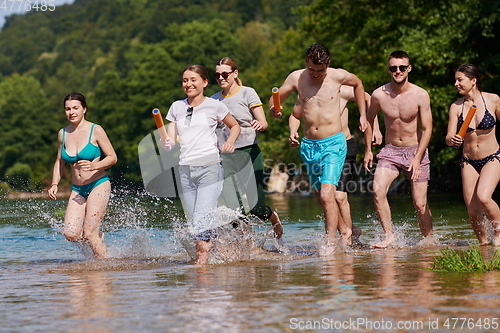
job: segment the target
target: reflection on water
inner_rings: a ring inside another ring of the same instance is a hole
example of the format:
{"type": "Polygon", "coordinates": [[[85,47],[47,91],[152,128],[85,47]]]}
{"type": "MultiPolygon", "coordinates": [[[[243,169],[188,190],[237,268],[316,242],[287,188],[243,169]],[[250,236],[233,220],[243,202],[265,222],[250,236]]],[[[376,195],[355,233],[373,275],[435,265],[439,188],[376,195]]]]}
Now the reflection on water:
{"type": "MultiPolygon", "coordinates": [[[[498,332],[500,299],[500,272],[472,273],[443,273],[429,270],[436,252],[446,246],[465,249],[467,243],[476,243],[461,199],[436,193],[431,199],[436,234],[443,245],[430,248],[415,246],[421,238],[411,200],[403,196],[389,198],[393,208],[394,224],[401,235],[401,246],[382,250],[365,248],[345,249],[328,258],[320,258],[315,255],[315,245],[323,234],[322,212],[313,196],[273,196],[268,198],[284,219],[285,243],[290,249],[289,253],[278,253],[270,239],[264,240],[264,250],[252,251],[245,247],[238,247],[249,252],[235,260],[223,260],[218,264],[199,267],[194,266],[175,234],[174,226],[183,221],[176,202],[140,197],[115,197],[106,220],[106,241],[114,258],[103,261],[85,260],[78,248],[65,241],[58,229],[63,218],[56,213],[65,203],[40,200],[0,202],[0,283],[2,287],[0,302],[0,332],[291,332],[296,331],[381,332],[440,332],[461,331],[444,325],[453,318],[466,318],[475,324],[462,332],[498,332]],[[476,325],[480,320],[489,322],[489,327],[476,325]]],[[[355,224],[363,229],[362,243],[373,244],[381,231],[375,219],[371,197],[352,197],[350,199],[355,224]]],[[[495,251],[492,247],[480,247],[483,256],[489,260],[495,251]]]]}

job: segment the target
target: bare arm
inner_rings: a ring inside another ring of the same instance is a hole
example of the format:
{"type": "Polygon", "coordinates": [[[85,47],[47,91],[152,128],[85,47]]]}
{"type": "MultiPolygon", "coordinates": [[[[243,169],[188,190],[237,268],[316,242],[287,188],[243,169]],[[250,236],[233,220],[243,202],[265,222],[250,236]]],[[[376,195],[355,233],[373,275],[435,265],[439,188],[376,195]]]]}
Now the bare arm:
{"type": "Polygon", "coordinates": [[[425,90],[419,98],[419,115],[421,127],[421,135],[420,140],[418,144],[418,148],[413,159],[408,167],[408,171],[412,172],[411,180],[416,181],[420,175],[421,169],[421,163],[422,159],[430,141],[431,136],[432,132],[432,116],[430,104],[430,98],[427,92],[425,90]]]}
{"type": "MultiPolygon", "coordinates": [[[[373,125],[374,125],[372,130],[373,132],[372,141],[374,145],[379,145],[382,143],[383,137],[379,126],[378,117],[376,114],[375,117],[373,125]]],[[[340,90],[341,98],[344,100],[356,101],[353,88],[348,86],[343,85],[340,90]]],[[[369,109],[371,96],[371,95],[365,91],[364,95],[365,103],[365,107],[367,111],[369,109]]]]}
{"type": "Polygon", "coordinates": [[[223,123],[227,125],[230,129],[230,133],[228,138],[221,148],[221,152],[226,153],[230,153],[234,152],[235,146],[234,148],[234,144],[240,133],[241,129],[235,118],[229,113],[222,119],[223,123]]]}
{"type": "Polygon", "coordinates": [[[299,137],[298,131],[300,127],[300,120],[302,116],[302,109],[300,105],[299,104],[295,104],[293,111],[289,118],[289,124],[290,134],[289,138],[290,144],[292,147],[296,147],[300,145],[300,142],[297,140],[299,137]]]}
{"type": "Polygon", "coordinates": [[[167,136],[166,140],[164,140],[160,139],[160,145],[167,151],[169,151],[176,146],[176,139],[178,134],[177,129],[176,123],[175,122],[171,122],[167,124],[167,136]]]}
{"type": "Polygon", "coordinates": [[[448,146],[452,146],[457,148],[463,143],[463,139],[457,134],[458,128],[458,116],[460,108],[455,102],[450,106],[449,113],[449,117],[447,129],[447,133],[445,141],[448,146]]]}
{"type": "Polygon", "coordinates": [[[379,121],[378,117],[376,114],[373,125],[373,145],[381,145],[383,140],[383,136],[380,130],[379,121]]]}
{"type": "Polygon", "coordinates": [[[262,106],[262,105],[251,108],[255,119],[251,122],[252,129],[253,128],[258,131],[265,131],[268,127],[268,123],[266,119],[264,110],[262,106]]]}
{"type": "Polygon", "coordinates": [[[346,76],[342,83],[342,84],[354,87],[354,93],[355,101],[357,102],[360,115],[360,124],[359,128],[363,133],[368,126],[366,115],[366,106],[365,93],[363,85],[361,80],[355,75],[351,73],[347,72],[346,76]]]}
{"type": "Polygon", "coordinates": [[[430,103],[430,99],[429,94],[426,92],[421,96],[420,101],[421,101],[419,113],[421,128],[421,137],[419,142],[419,146],[415,158],[419,158],[419,162],[422,159],[430,141],[432,133],[432,115],[430,103]]]}
{"type": "Polygon", "coordinates": [[[56,160],[54,164],[52,178],[51,186],[48,190],[48,194],[50,199],[55,200],[57,199],[56,195],[58,190],[58,185],[61,179],[64,170],[65,162],[62,160],[61,155],[62,130],[63,129],[61,129],[58,134],[58,142],[59,142],[57,155],[56,160]]]}
{"type": "MultiPolygon", "coordinates": [[[[280,102],[283,102],[293,91],[297,89],[298,79],[302,71],[298,70],[300,71],[295,71],[288,75],[283,84],[279,89],[280,102]]],[[[271,115],[276,118],[282,117],[281,110],[274,110],[274,102],[272,96],[269,101],[271,115]]]]}
{"type": "Polygon", "coordinates": [[[370,99],[369,107],[367,113],[367,118],[368,126],[364,133],[365,145],[364,167],[368,172],[372,166],[373,161],[372,144],[374,121],[377,114],[381,109],[380,104],[376,96],[376,90],[370,99]]]}
{"type": "Polygon", "coordinates": [[[499,118],[500,120],[500,96],[496,95],[494,95],[494,100],[496,101],[495,106],[495,113],[497,121],[499,118]]]}
{"type": "MultiPolygon", "coordinates": [[[[372,144],[375,145],[381,145],[383,140],[383,136],[380,130],[378,115],[375,115],[373,126],[372,130],[373,130],[372,140],[372,144]]],[[[371,96],[367,93],[365,93],[365,97],[367,104],[367,110],[369,109],[371,96]]]]}

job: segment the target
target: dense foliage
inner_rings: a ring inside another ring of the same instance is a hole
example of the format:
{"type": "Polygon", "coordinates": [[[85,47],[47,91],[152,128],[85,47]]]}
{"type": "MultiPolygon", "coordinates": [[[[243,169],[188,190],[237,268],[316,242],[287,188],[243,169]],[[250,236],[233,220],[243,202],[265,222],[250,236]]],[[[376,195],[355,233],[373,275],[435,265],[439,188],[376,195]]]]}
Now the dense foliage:
{"type": "MultiPolygon", "coordinates": [[[[500,1],[460,0],[404,0],[397,2],[385,0],[328,0],[302,1],[296,0],[256,1],[234,0],[77,0],[72,4],[58,7],[52,12],[31,12],[25,15],[11,15],[0,33],[0,138],[0,180],[8,180],[6,175],[24,175],[33,179],[21,183],[24,188],[50,182],[51,167],[55,157],[57,130],[66,124],[62,107],[62,99],[68,92],[77,91],[87,96],[89,105],[87,119],[100,124],[106,129],[119,157],[119,164],[111,169],[115,179],[129,185],[140,185],[140,174],[137,151],[139,141],[155,129],[150,110],[158,106],[164,114],[173,101],[184,97],[180,84],[180,73],[187,64],[198,63],[204,65],[212,72],[215,63],[221,56],[230,56],[237,60],[244,84],[254,87],[260,95],[266,107],[271,87],[280,85],[291,71],[304,66],[303,58],[306,48],[313,43],[323,43],[331,49],[333,67],[342,67],[358,75],[363,81],[368,92],[390,79],[385,69],[387,56],[392,50],[403,49],[410,53],[414,67],[409,79],[428,90],[431,94],[434,119],[434,133],[430,148],[435,177],[458,176],[455,160],[459,152],[444,145],[448,107],[458,96],[453,86],[453,70],[458,64],[470,62],[476,64],[484,75],[484,86],[486,91],[499,93],[500,47],[497,36],[500,31],[500,1]]],[[[264,154],[275,162],[299,162],[298,150],[287,147],[288,128],[286,119],[270,119],[270,128],[260,136],[264,154]]],[[[290,114],[293,96],[285,102],[285,115],[290,114]]],[[[216,93],[218,86],[212,81],[206,94],[216,93]]],[[[351,128],[357,128],[357,117],[351,117],[351,128]]],[[[361,142],[361,135],[357,132],[356,139],[361,142]]]]}

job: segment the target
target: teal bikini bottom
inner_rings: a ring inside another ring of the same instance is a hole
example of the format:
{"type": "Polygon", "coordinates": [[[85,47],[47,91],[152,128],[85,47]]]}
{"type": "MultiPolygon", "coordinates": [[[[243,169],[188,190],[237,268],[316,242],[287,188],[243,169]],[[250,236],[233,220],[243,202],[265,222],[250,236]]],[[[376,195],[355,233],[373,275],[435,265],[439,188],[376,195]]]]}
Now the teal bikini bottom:
{"type": "Polygon", "coordinates": [[[93,189],[99,185],[105,182],[110,180],[108,176],[104,174],[104,176],[97,180],[87,184],[81,185],[77,185],[73,184],[72,186],[72,190],[84,197],[86,199],[87,199],[93,189]]]}

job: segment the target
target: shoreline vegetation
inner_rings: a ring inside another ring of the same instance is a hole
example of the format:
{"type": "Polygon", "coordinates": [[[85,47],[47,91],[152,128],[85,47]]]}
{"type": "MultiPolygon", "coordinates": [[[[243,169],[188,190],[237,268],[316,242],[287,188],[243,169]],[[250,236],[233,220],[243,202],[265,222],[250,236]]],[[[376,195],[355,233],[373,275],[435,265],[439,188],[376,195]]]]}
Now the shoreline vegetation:
{"type": "Polygon", "coordinates": [[[438,251],[432,266],[432,270],[440,272],[475,272],[500,271],[500,251],[496,249],[491,253],[487,252],[488,248],[482,248],[477,245],[469,245],[468,250],[459,250],[448,247],[442,250],[438,251]]]}
{"type": "MultiPolygon", "coordinates": [[[[5,199],[13,200],[22,199],[34,199],[43,198],[48,199],[47,188],[45,188],[40,192],[26,192],[11,190],[1,196],[5,199]]],[[[63,188],[62,190],[58,191],[58,198],[62,199],[69,198],[71,191],[69,188],[63,188]]]]}

